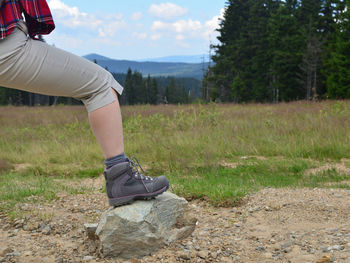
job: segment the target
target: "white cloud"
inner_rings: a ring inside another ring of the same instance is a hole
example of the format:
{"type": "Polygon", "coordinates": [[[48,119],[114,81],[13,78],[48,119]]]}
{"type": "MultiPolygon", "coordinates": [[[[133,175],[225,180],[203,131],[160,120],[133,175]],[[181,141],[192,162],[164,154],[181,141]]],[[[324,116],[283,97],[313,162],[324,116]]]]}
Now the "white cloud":
{"type": "Polygon", "coordinates": [[[132,34],[134,38],[141,40],[142,40],[147,38],[147,34],[145,33],[141,33],[135,32],[132,34]]]}
{"type": "Polygon", "coordinates": [[[191,19],[186,20],[180,20],[173,23],[172,25],[176,32],[180,33],[185,32],[195,32],[201,30],[202,26],[200,21],[194,21],[191,19]]]}
{"type": "Polygon", "coordinates": [[[126,25],[124,21],[112,21],[114,22],[110,22],[105,25],[101,27],[99,27],[98,31],[100,36],[103,37],[113,37],[117,31],[118,31],[126,26],[126,25]]]}
{"type": "Polygon", "coordinates": [[[155,31],[170,31],[178,33],[192,32],[197,32],[201,30],[203,26],[202,25],[200,21],[195,21],[191,19],[187,19],[189,20],[179,20],[175,22],[171,23],[169,23],[161,21],[153,21],[151,29],[155,31]]]}
{"type": "Polygon", "coordinates": [[[156,32],[172,33],[176,33],[175,38],[178,41],[183,41],[186,39],[194,38],[198,38],[203,39],[207,41],[211,40],[219,34],[215,30],[219,28],[220,18],[223,18],[224,10],[222,8],[220,15],[215,16],[211,19],[203,22],[195,20],[190,19],[184,20],[180,20],[173,22],[164,22],[159,20],[153,21],[151,29],[156,32]]]}
{"type": "Polygon", "coordinates": [[[176,40],[179,41],[183,41],[187,38],[182,34],[177,34],[176,36],[176,40]]]}
{"type": "Polygon", "coordinates": [[[72,28],[84,28],[88,30],[98,31],[101,37],[113,36],[118,30],[122,29],[126,25],[121,14],[115,14],[104,16],[103,18],[99,18],[93,15],[80,11],[77,7],[73,7],[66,5],[63,1],[59,0],[50,0],[48,3],[53,14],[56,22],[63,24],[65,26],[72,28]]]}
{"type": "Polygon", "coordinates": [[[152,25],[151,29],[155,31],[158,30],[163,30],[168,28],[170,24],[160,21],[154,21],[152,24],[152,25]]]}
{"type": "Polygon", "coordinates": [[[154,41],[161,39],[163,35],[161,34],[154,34],[152,35],[151,35],[150,39],[154,41]]]}
{"type": "Polygon", "coordinates": [[[153,21],[151,29],[155,31],[160,31],[162,30],[167,31],[171,31],[179,33],[188,32],[198,31],[201,30],[202,26],[200,21],[194,21],[191,19],[186,20],[179,20],[175,22],[171,23],[169,23],[161,21],[153,21]]]}
{"type": "Polygon", "coordinates": [[[158,18],[167,19],[172,19],[183,15],[187,13],[188,11],[188,9],[179,6],[169,2],[165,2],[167,3],[153,4],[151,5],[148,10],[151,15],[158,18]]]}
{"type": "Polygon", "coordinates": [[[131,15],[131,19],[136,21],[142,19],[143,17],[143,16],[142,12],[136,12],[131,15]]]}
{"type": "Polygon", "coordinates": [[[56,46],[60,48],[64,48],[64,47],[68,46],[71,48],[82,48],[80,47],[84,44],[82,40],[76,37],[73,37],[66,34],[60,34],[55,31],[54,31],[49,35],[45,36],[45,40],[49,43],[53,43],[56,46]]]}
{"type": "Polygon", "coordinates": [[[214,16],[212,19],[205,22],[205,31],[203,36],[208,39],[214,37],[218,36],[218,32],[215,30],[219,28],[220,23],[220,19],[223,19],[225,10],[225,8],[222,8],[220,11],[220,15],[214,16]]]}

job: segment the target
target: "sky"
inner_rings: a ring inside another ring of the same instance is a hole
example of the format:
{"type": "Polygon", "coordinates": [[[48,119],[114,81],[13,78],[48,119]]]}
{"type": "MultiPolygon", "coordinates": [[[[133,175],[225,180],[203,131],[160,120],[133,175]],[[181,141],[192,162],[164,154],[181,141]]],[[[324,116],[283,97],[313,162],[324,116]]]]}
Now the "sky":
{"type": "Polygon", "coordinates": [[[57,28],[49,35],[44,37],[48,43],[80,56],[95,53],[115,59],[127,59],[131,60],[153,58],[177,55],[196,55],[209,53],[209,43],[218,43],[216,38],[218,34],[215,30],[219,24],[219,19],[223,14],[226,0],[172,0],[168,1],[148,0],[135,0],[131,1],[117,0],[94,1],[90,0],[47,0],[49,5],[57,28]]]}

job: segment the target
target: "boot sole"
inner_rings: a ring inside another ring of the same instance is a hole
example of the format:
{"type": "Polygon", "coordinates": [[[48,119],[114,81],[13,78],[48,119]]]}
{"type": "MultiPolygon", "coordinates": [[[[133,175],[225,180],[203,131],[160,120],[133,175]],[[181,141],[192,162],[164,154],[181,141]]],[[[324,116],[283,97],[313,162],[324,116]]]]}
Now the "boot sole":
{"type": "Polygon", "coordinates": [[[159,190],[151,193],[141,194],[132,195],[123,197],[113,198],[109,198],[109,205],[112,206],[116,207],[133,203],[136,200],[149,200],[156,197],[157,196],[168,190],[169,186],[165,186],[159,190]]]}

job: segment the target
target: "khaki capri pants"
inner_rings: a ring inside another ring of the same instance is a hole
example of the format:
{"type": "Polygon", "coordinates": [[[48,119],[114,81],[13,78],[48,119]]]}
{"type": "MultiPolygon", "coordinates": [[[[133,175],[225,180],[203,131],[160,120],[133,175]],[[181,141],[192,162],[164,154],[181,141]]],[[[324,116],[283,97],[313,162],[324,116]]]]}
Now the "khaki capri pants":
{"type": "Polygon", "coordinates": [[[90,112],[107,105],[115,101],[115,96],[112,89],[122,94],[123,88],[114,78],[109,72],[96,64],[85,59],[54,47],[40,41],[31,39],[25,34],[25,30],[21,30],[17,27],[14,32],[5,39],[0,40],[0,86],[53,96],[71,97],[82,101],[89,112],[90,112]]]}

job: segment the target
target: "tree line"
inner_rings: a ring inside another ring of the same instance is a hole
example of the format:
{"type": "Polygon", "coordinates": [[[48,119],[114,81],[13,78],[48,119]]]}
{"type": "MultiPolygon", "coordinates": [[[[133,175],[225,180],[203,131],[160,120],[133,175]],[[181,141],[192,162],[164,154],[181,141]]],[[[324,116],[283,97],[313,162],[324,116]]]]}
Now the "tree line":
{"type": "MultiPolygon", "coordinates": [[[[201,81],[191,78],[159,77],[153,77],[149,76],[144,78],[140,72],[129,69],[127,74],[117,73],[111,73],[114,77],[124,88],[123,94],[119,97],[121,105],[150,104],[175,104],[179,103],[184,104],[193,102],[200,97],[201,81]]],[[[65,104],[66,105],[78,105],[82,102],[71,98],[47,96],[24,91],[0,87],[0,105],[14,105],[19,106],[24,105],[28,106],[47,105],[65,104]]]]}
{"type": "Polygon", "coordinates": [[[215,53],[213,57],[214,65],[209,68],[203,86],[203,97],[207,100],[234,102],[274,102],[304,99],[310,100],[314,99],[333,98],[337,99],[350,98],[350,0],[229,0],[226,4],[224,16],[220,23],[218,45],[213,46],[215,53]]]}
{"type": "MultiPolygon", "coordinates": [[[[190,103],[200,96],[199,92],[200,88],[200,81],[197,81],[191,78],[185,78],[163,77],[152,78],[149,74],[147,78],[144,78],[140,72],[129,69],[125,77],[125,80],[121,79],[119,81],[124,84],[124,89],[123,93],[120,97],[120,103],[123,105],[148,104],[179,104],[177,103],[185,104],[190,103]]],[[[114,78],[118,79],[117,74],[114,78]]]]}

